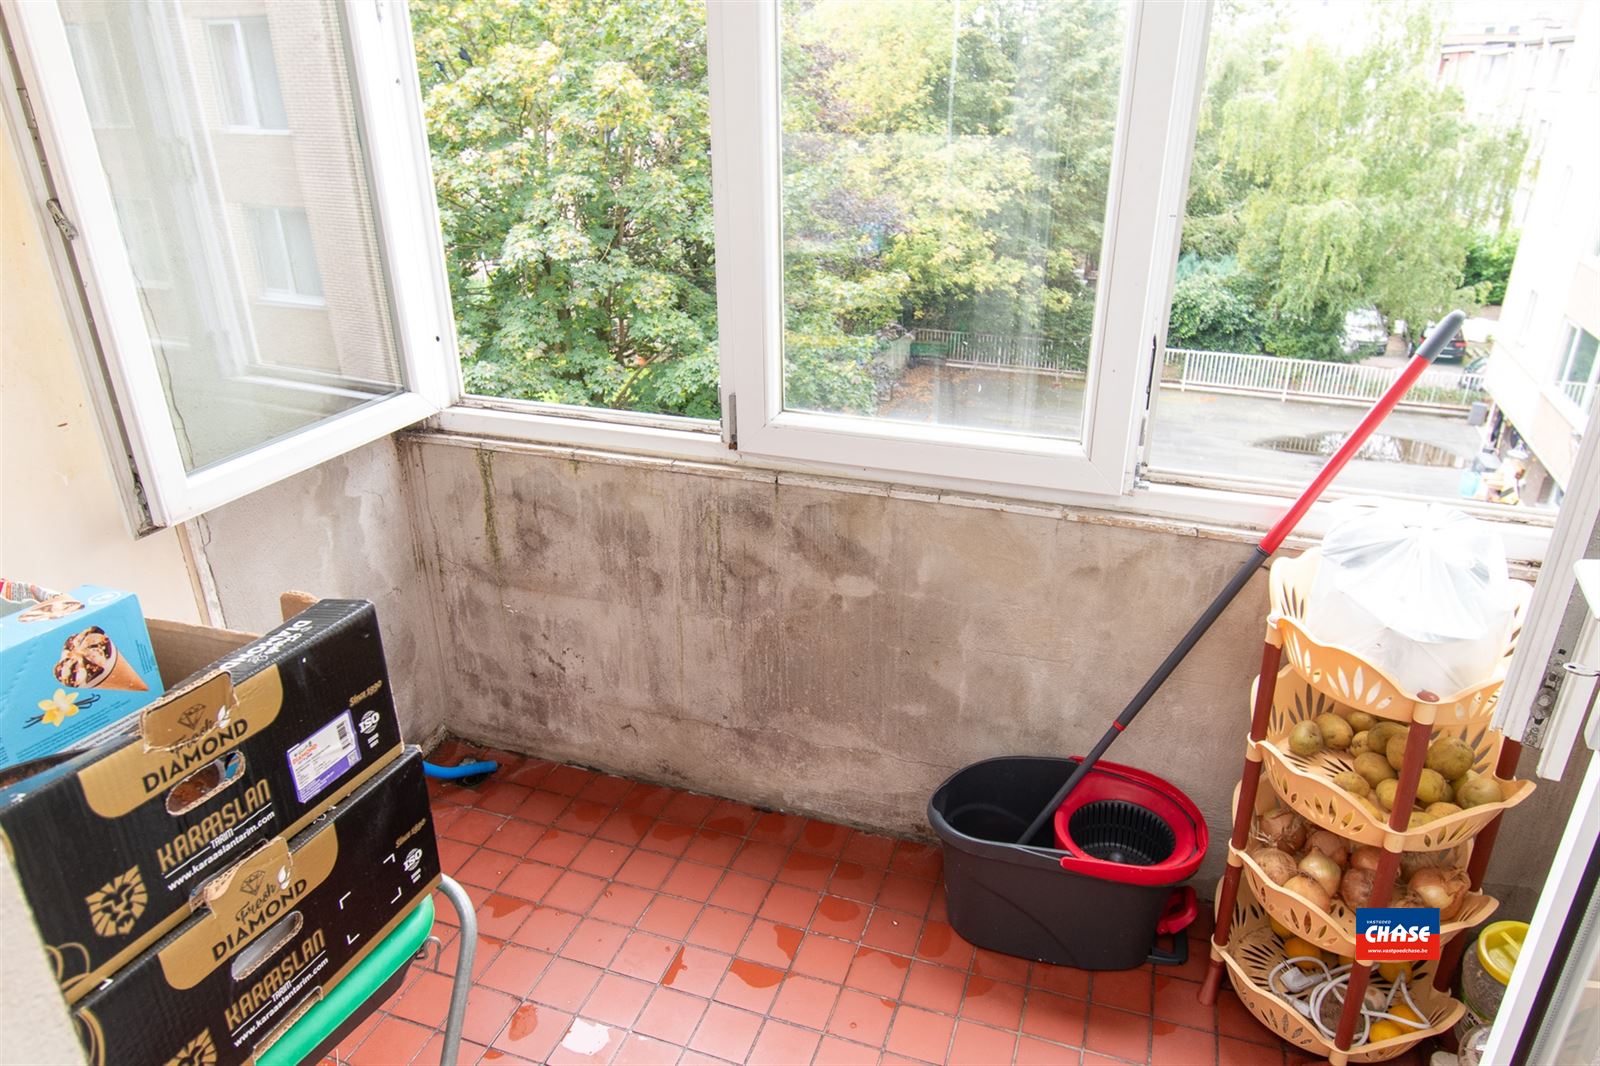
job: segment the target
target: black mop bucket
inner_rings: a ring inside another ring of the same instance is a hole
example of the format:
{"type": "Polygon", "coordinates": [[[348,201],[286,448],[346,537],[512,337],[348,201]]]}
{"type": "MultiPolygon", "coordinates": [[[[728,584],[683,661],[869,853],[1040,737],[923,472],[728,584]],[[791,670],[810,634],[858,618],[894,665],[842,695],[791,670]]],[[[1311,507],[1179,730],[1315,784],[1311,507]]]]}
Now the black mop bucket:
{"type": "Polygon", "coordinates": [[[929,820],[942,842],[950,925],[965,939],[978,946],[1011,955],[1088,970],[1132,969],[1148,962],[1178,966],[1187,960],[1187,940],[1181,933],[1197,912],[1193,890],[1179,885],[1196,871],[1208,844],[1207,827],[1193,803],[1171,784],[1141,770],[1099,761],[1055,813],[1053,823],[1024,844],[1015,841],[1066,781],[1079,759],[1004,756],[969,765],[946,780],[929,800],[929,820]],[[1178,933],[1172,952],[1158,950],[1157,936],[1178,933]]]}

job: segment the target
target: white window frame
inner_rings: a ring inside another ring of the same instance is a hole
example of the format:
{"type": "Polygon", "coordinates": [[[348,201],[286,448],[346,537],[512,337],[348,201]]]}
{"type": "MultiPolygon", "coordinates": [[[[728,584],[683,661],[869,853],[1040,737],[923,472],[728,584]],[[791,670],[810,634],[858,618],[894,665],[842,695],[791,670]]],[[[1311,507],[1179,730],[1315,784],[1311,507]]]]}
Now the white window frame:
{"type": "MultiPolygon", "coordinates": [[[[634,454],[690,462],[705,461],[823,477],[865,479],[915,494],[956,492],[1109,510],[1171,522],[1174,527],[1232,535],[1273,525],[1298,490],[1294,487],[1249,484],[1239,479],[1142,481],[1137,475],[1140,451],[1148,442],[1152,359],[1163,349],[1203,80],[1211,4],[1206,0],[1180,5],[1139,3],[1130,32],[1130,61],[1137,64],[1163,54],[1171,64],[1138,86],[1147,93],[1134,104],[1166,133],[1160,156],[1147,149],[1141,162],[1163,180],[1140,285],[1147,305],[1132,330],[1135,346],[1108,397],[1096,404],[1093,429],[1072,471],[1055,456],[1006,451],[992,434],[974,433],[933,444],[875,422],[866,433],[816,424],[827,416],[776,413],[777,375],[763,362],[781,336],[777,134],[775,51],[775,0],[708,0],[708,47],[723,411],[721,422],[470,395],[431,420],[435,429],[464,435],[634,454]],[[1151,102],[1164,91],[1166,111],[1151,102]],[[1152,23],[1150,38],[1133,30],[1152,23]]],[[[1553,517],[1517,514],[1460,504],[1498,525],[1514,560],[1541,559],[1553,517]]],[[[1314,506],[1297,529],[1301,536],[1319,538],[1336,518],[1325,501],[1314,506]]],[[[1126,324],[1128,302],[1117,305],[1126,324]]]]}
{"type": "MultiPolygon", "coordinates": [[[[438,219],[428,162],[417,75],[410,53],[410,32],[403,0],[340,5],[382,256],[385,265],[403,385],[400,390],[208,466],[186,472],[121,231],[56,3],[0,0],[18,65],[0,67],[11,127],[21,141],[36,121],[37,146],[46,165],[30,174],[36,202],[48,232],[72,230],[71,238],[54,243],[53,259],[65,291],[82,293],[81,308],[69,303],[106,444],[124,494],[130,527],[139,534],[182,521],[425,419],[459,398],[460,382],[438,219]],[[27,89],[25,111],[15,75],[27,89]]],[[[34,144],[18,144],[25,158],[34,153],[34,144]]]]}
{"type": "Polygon", "coordinates": [[[1150,313],[1171,280],[1155,265],[1168,257],[1161,220],[1182,198],[1183,186],[1164,165],[1171,135],[1192,112],[1199,79],[1181,76],[1203,65],[1206,17],[1204,5],[1153,6],[1139,0],[1130,6],[1090,363],[1081,441],[785,410],[782,395],[783,322],[779,105],[779,14],[777,5],[714,1],[708,5],[708,45],[711,57],[713,206],[717,237],[717,282],[724,393],[732,395],[740,450],[764,457],[867,466],[904,473],[949,476],[999,484],[1121,496],[1133,483],[1135,452],[1135,397],[1142,398],[1152,346],[1161,328],[1150,313]]]}

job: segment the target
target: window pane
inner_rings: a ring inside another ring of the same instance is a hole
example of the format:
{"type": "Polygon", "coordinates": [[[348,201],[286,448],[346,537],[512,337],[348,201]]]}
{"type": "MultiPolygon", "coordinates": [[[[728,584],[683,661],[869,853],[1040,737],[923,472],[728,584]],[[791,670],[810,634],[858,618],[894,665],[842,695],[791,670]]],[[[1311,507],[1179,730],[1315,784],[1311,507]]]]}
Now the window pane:
{"type": "Polygon", "coordinates": [[[288,126],[278,80],[277,65],[273,52],[271,38],[266,17],[239,20],[249,68],[249,90],[253,96],[260,127],[270,129],[284,129],[288,126]]]}
{"type": "Polygon", "coordinates": [[[256,260],[260,275],[260,291],[267,295],[285,295],[293,292],[293,279],[284,238],[276,209],[252,207],[247,209],[251,219],[256,251],[256,260]]]}
{"type": "Polygon", "coordinates": [[[1458,305],[1470,315],[1464,337],[1446,351],[1339,477],[1336,488],[1451,500],[1484,499],[1490,475],[1513,460],[1528,470],[1523,505],[1551,498],[1556,486],[1535,467],[1524,442],[1496,409],[1481,372],[1495,342],[1515,340],[1516,326],[1498,315],[1517,241],[1516,225],[1535,171],[1526,146],[1539,120],[1555,117],[1544,105],[1523,111],[1521,85],[1532,82],[1536,51],[1548,47],[1549,29],[1485,35],[1483,25],[1516,23],[1514,0],[1506,0],[1493,19],[1479,0],[1441,4],[1433,11],[1374,0],[1290,0],[1274,5],[1224,1],[1214,7],[1206,75],[1148,465],[1158,473],[1271,482],[1295,489],[1303,487],[1393,380],[1430,324],[1458,305]]]}
{"type": "Polygon", "coordinates": [[[1566,382],[1590,383],[1594,373],[1597,350],[1600,346],[1600,341],[1585,331],[1570,326],[1572,341],[1567,358],[1567,366],[1562,380],[1566,382]]]}
{"type": "Polygon", "coordinates": [[[73,24],[66,27],[68,42],[75,66],[84,73],[83,84],[84,97],[91,124],[96,128],[127,124],[128,118],[125,103],[114,87],[119,76],[114,52],[103,27],[97,24],[73,24]]]}
{"type": "MultiPolygon", "coordinates": [[[[239,38],[239,24],[233,20],[210,23],[207,27],[216,82],[226,124],[235,126],[252,127],[258,124],[252,95],[248,92],[247,83],[246,59],[239,38]]],[[[80,72],[86,68],[80,63],[80,72]]]]}
{"type": "Polygon", "coordinates": [[[299,296],[309,299],[322,299],[323,291],[307,214],[304,210],[290,209],[280,209],[279,213],[288,261],[293,280],[293,291],[299,296]]]}
{"type": "Polygon", "coordinates": [[[1080,439],[1127,20],[1120,3],[786,0],[781,5],[784,270],[784,400],[786,408],[1073,439],[1080,439]]]}
{"type": "Polygon", "coordinates": [[[63,18],[86,40],[104,39],[116,62],[76,72],[86,88],[111,75],[118,80],[106,89],[125,103],[128,127],[96,129],[96,143],[142,292],[141,304],[187,470],[206,466],[400,389],[402,381],[355,118],[337,0],[282,6],[261,4],[263,29],[283,36],[283,55],[293,57],[292,82],[318,103],[287,136],[268,138],[226,132],[228,111],[211,95],[235,80],[196,69],[189,42],[212,42],[200,54],[214,62],[229,54],[218,26],[195,19],[196,5],[150,0],[112,4],[63,2],[63,18]],[[336,257],[340,270],[327,276],[326,306],[276,305],[261,299],[267,288],[322,290],[315,264],[326,255],[336,257]],[[280,204],[301,221],[284,229],[275,213],[248,205],[280,204]],[[158,257],[168,277],[149,276],[158,257]],[[305,223],[308,207],[319,223],[315,233],[305,223]]]}
{"type": "Polygon", "coordinates": [[[411,11],[466,390],[480,395],[711,418],[719,413],[704,0],[586,0],[484,4],[471,0],[412,0],[411,11]]]}

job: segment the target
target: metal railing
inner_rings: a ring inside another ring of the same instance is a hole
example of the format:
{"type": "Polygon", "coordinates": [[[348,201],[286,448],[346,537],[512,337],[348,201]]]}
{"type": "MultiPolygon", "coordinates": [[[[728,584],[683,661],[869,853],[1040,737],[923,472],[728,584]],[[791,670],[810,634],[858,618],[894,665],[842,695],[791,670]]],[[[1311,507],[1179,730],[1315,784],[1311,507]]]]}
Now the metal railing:
{"type": "Polygon", "coordinates": [[[1592,405],[1597,385],[1591,383],[1576,381],[1568,381],[1560,383],[1561,392],[1583,413],[1588,413],[1592,405]]]}
{"type": "Polygon", "coordinates": [[[1078,347],[1060,339],[1040,335],[976,333],[935,329],[918,328],[913,331],[913,339],[919,345],[937,344],[946,348],[943,357],[955,363],[1016,369],[1033,369],[1082,374],[1087,370],[1087,353],[1078,347]]]}
{"type": "MultiPolygon", "coordinates": [[[[1276,395],[1281,401],[1293,398],[1362,401],[1374,401],[1393,383],[1401,369],[1270,356],[1173,348],[1166,351],[1163,385],[1221,391],[1276,395]]],[[[1482,394],[1482,375],[1435,367],[1424,372],[1402,402],[1413,406],[1468,407],[1482,394]]]]}
{"type": "MultiPolygon", "coordinates": [[[[1401,371],[1397,368],[1168,347],[1165,354],[1162,383],[1166,387],[1276,396],[1280,400],[1300,399],[1372,402],[1382,395],[1401,371]]],[[[918,328],[913,331],[913,356],[927,356],[927,346],[941,347],[940,357],[958,365],[1015,369],[1033,369],[1080,375],[1087,369],[1087,354],[1078,347],[1056,338],[1025,334],[1007,335],[918,328]]],[[[1436,366],[1424,372],[1402,403],[1408,406],[1466,408],[1483,396],[1482,375],[1436,366]]],[[[1591,398],[1590,387],[1574,382],[1567,388],[1568,396],[1585,411],[1591,398]]]]}

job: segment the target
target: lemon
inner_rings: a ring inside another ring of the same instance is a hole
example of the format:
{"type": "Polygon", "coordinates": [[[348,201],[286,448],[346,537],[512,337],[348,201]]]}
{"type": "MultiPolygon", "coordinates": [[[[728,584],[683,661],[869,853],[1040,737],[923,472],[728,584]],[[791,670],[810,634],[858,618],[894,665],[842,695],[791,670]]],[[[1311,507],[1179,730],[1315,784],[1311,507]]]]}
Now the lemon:
{"type": "Polygon", "coordinates": [[[1419,1027],[1426,1027],[1427,1021],[1408,1005],[1402,1002],[1391,1006],[1384,1012],[1395,1017],[1415,1023],[1419,1027]]]}
{"type": "Polygon", "coordinates": [[[1385,1019],[1375,1022],[1370,1028],[1367,1040],[1368,1043],[1374,1043],[1407,1035],[1407,1029],[1397,1022],[1385,1019]]]}
{"type": "Polygon", "coordinates": [[[1290,928],[1281,922],[1275,917],[1269,917],[1270,925],[1274,933],[1282,940],[1286,941],[1294,938],[1295,934],[1290,928]]]}
{"type": "Polygon", "coordinates": [[[1380,962],[1377,967],[1379,974],[1386,980],[1392,983],[1402,976],[1410,974],[1410,963],[1402,962],[1380,962]]]}
{"type": "Polygon", "coordinates": [[[1308,972],[1315,972],[1321,968],[1310,963],[1320,963],[1322,959],[1322,951],[1314,945],[1297,937],[1292,937],[1284,941],[1285,958],[1305,961],[1297,962],[1297,966],[1302,970],[1308,972]]]}

